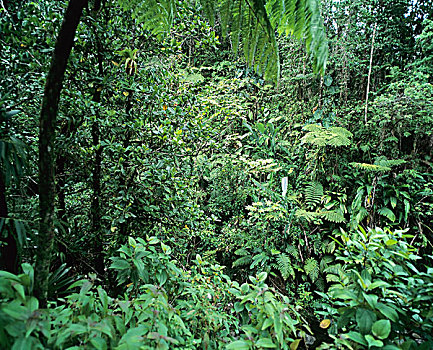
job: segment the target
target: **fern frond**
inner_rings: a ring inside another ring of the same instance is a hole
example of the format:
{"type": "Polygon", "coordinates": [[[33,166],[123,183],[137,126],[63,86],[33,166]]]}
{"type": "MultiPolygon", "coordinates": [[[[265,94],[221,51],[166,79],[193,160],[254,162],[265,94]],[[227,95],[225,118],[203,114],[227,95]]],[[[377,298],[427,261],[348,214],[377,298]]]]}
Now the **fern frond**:
{"type": "Polygon", "coordinates": [[[177,12],[176,1],[172,0],[118,0],[118,2],[124,10],[132,10],[132,16],[143,24],[144,29],[151,31],[155,36],[160,37],[169,32],[172,26],[174,18],[177,12]]]}
{"type": "Polygon", "coordinates": [[[350,145],[350,138],[354,135],[346,129],[341,127],[335,127],[325,128],[319,125],[313,125],[306,125],[303,129],[309,132],[301,138],[302,143],[307,143],[321,147],[330,146],[337,147],[350,145]]]}
{"type": "Polygon", "coordinates": [[[318,205],[321,201],[323,196],[323,187],[320,183],[316,182],[311,182],[306,186],[304,191],[305,195],[305,202],[308,208],[313,208],[318,205]]]}
{"type": "Polygon", "coordinates": [[[328,222],[329,221],[336,223],[340,223],[345,222],[345,219],[343,214],[339,211],[323,211],[319,213],[323,216],[324,220],[325,218],[328,222]]]}
{"type": "Polygon", "coordinates": [[[331,265],[327,268],[324,271],[324,272],[329,273],[339,274],[342,270],[342,266],[339,262],[338,264],[331,265]]]}
{"type": "MultiPolygon", "coordinates": [[[[222,0],[218,9],[220,14],[223,36],[230,35],[235,55],[238,51],[238,47],[242,44],[244,55],[248,65],[252,67],[259,73],[263,73],[265,79],[279,79],[280,73],[279,53],[276,41],[274,28],[271,24],[269,17],[266,11],[264,0],[222,0]]],[[[211,0],[201,0],[205,3],[209,3],[211,0]]]]}
{"type": "Polygon", "coordinates": [[[293,277],[291,278],[295,278],[295,275],[293,267],[291,266],[291,262],[289,256],[284,253],[280,253],[276,258],[278,270],[279,270],[284,280],[291,276],[293,277]]]}
{"type": "Polygon", "coordinates": [[[381,166],[392,168],[392,167],[401,165],[406,163],[406,161],[401,159],[385,159],[387,158],[383,159],[376,160],[374,164],[381,166]]]}
{"type": "Polygon", "coordinates": [[[267,0],[266,7],[272,26],[277,29],[279,35],[292,35],[298,39],[305,40],[307,50],[313,57],[313,64],[315,72],[324,72],[328,53],[327,41],[320,13],[319,4],[318,0],[267,0]]]}
{"type": "MultiPolygon", "coordinates": [[[[321,18],[318,0],[222,0],[218,1],[212,0],[201,0],[200,2],[206,15],[212,24],[215,22],[215,15],[219,12],[223,36],[230,35],[235,54],[238,50],[239,44],[242,43],[245,58],[248,64],[266,79],[278,80],[280,76],[280,66],[279,53],[275,35],[275,28],[280,34],[293,35],[298,39],[305,41],[307,50],[313,59],[314,70],[323,74],[328,54],[328,47],[324,28],[321,18]]],[[[144,28],[159,36],[163,33],[168,32],[172,25],[176,12],[176,0],[116,0],[125,10],[132,10],[132,16],[144,24],[144,28]]]]}
{"type": "Polygon", "coordinates": [[[374,164],[362,163],[352,162],[348,164],[352,166],[352,167],[368,171],[369,172],[386,172],[391,170],[391,168],[390,167],[374,164]]]}
{"type": "Polygon", "coordinates": [[[291,245],[288,245],[286,248],[286,252],[292,256],[296,259],[299,259],[299,254],[298,250],[295,246],[291,245]]]}
{"type": "Polygon", "coordinates": [[[315,281],[315,283],[316,287],[320,290],[318,291],[324,292],[325,290],[325,282],[323,278],[321,277],[319,278],[315,281]]]}
{"type": "Polygon", "coordinates": [[[296,216],[300,218],[303,218],[309,222],[314,222],[320,219],[320,214],[316,212],[307,211],[303,209],[298,209],[295,213],[296,216]]]}
{"type": "Polygon", "coordinates": [[[232,267],[244,266],[250,264],[252,261],[252,257],[250,256],[243,256],[233,262],[232,267]]]}
{"type": "Polygon", "coordinates": [[[244,248],[241,248],[237,249],[234,253],[237,255],[241,256],[245,256],[251,254],[244,248]]]}
{"type": "Polygon", "coordinates": [[[319,269],[319,265],[316,259],[312,258],[308,258],[305,263],[304,268],[305,273],[309,276],[312,281],[313,282],[314,282],[318,279],[320,271],[319,269]]]}

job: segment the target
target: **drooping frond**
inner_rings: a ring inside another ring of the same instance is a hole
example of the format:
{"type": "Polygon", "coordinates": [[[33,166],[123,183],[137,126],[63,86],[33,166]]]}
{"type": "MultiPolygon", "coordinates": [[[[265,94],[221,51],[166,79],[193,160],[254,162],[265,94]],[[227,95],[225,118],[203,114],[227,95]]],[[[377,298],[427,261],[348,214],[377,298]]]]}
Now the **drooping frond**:
{"type": "Polygon", "coordinates": [[[295,213],[295,214],[298,218],[302,218],[309,222],[316,222],[319,218],[320,220],[320,214],[317,212],[305,211],[307,210],[302,209],[298,209],[295,213]]]}
{"type": "Polygon", "coordinates": [[[277,29],[279,34],[292,35],[300,40],[304,40],[308,51],[313,59],[313,67],[315,72],[323,73],[325,69],[328,55],[328,50],[327,41],[322,20],[320,13],[319,2],[316,0],[270,0],[266,2],[266,7],[272,26],[277,29]]]}
{"type": "Polygon", "coordinates": [[[319,269],[319,265],[316,259],[312,258],[310,258],[306,260],[304,267],[305,272],[310,278],[313,282],[317,280],[319,276],[320,271],[319,269]]]}
{"type": "Polygon", "coordinates": [[[319,204],[320,204],[323,196],[323,187],[320,183],[316,182],[311,182],[306,186],[304,191],[305,195],[305,202],[307,207],[309,208],[313,208],[319,204]]]}
{"type": "Polygon", "coordinates": [[[277,267],[281,274],[284,280],[285,280],[290,277],[295,278],[295,273],[293,267],[292,267],[290,259],[288,255],[284,253],[280,253],[276,258],[277,263],[277,267]]]}
{"type": "Polygon", "coordinates": [[[319,213],[323,216],[324,220],[325,218],[328,222],[329,221],[336,223],[340,223],[345,222],[345,220],[344,215],[340,212],[342,211],[323,211],[319,213]]]}
{"type": "Polygon", "coordinates": [[[380,215],[385,217],[391,221],[393,221],[392,222],[396,220],[396,217],[393,211],[390,209],[386,207],[382,207],[376,212],[380,215]]]}
{"type": "Polygon", "coordinates": [[[348,164],[352,166],[355,168],[356,168],[368,171],[369,172],[386,172],[391,170],[391,168],[386,166],[374,164],[363,163],[353,162],[352,162],[348,164]]]}
{"type": "MultiPolygon", "coordinates": [[[[262,74],[266,80],[278,80],[280,75],[279,53],[275,35],[276,29],[280,34],[291,35],[305,42],[307,50],[313,59],[314,71],[324,73],[328,52],[327,42],[324,28],[321,18],[318,0],[199,0],[204,12],[213,25],[217,14],[219,14],[223,36],[230,35],[234,52],[237,52],[241,44],[248,65],[254,68],[257,73],[262,74]]],[[[124,9],[132,11],[132,16],[142,22],[145,28],[159,35],[169,30],[176,14],[176,0],[116,0],[124,9]]]]}
{"type": "MultiPolygon", "coordinates": [[[[239,47],[242,46],[244,55],[248,65],[254,68],[259,74],[263,74],[266,79],[278,79],[280,74],[280,69],[279,54],[275,36],[274,28],[271,24],[265,8],[265,2],[262,0],[220,0],[218,8],[220,16],[223,35],[230,35],[234,52],[237,53],[239,47]]],[[[202,3],[209,3],[209,0],[203,0],[202,3]]]]}
{"type": "Polygon", "coordinates": [[[132,17],[143,23],[144,29],[151,31],[154,35],[159,36],[163,35],[164,33],[168,33],[171,27],[177,11],[176,6],[176,1],[172,0],[117,0],[121,7],[125,10],[132,11],[132,17]]]}
{"type": "Polygon", "coordinates": [[[252,261],[252,257],[250,256],[243,256],[237,259],[237,260],[233,262],[232,267],[244,266],[249,265],[252,261]]]}
{"type": "Polygon", "coordinates": [[[238,249],[235,252],[236,255],[240,256],[238,259],[233,262],[232,267],[244,266],[249,265],[252,261],[252,255],[246,249],[242,248],[238,249]]]}
{"type": "Polygon", "coordinates": [[[379,158],[381,159],[376,159],[376,161],[372,164],[365,163],[361,163],[353,162],[348,164],[354,167],[365,170],[369,172],[385,172],[390,171],[392,167],[401,165],[407,162],[401,159],[387,159],[384,157],[379,158]]]}

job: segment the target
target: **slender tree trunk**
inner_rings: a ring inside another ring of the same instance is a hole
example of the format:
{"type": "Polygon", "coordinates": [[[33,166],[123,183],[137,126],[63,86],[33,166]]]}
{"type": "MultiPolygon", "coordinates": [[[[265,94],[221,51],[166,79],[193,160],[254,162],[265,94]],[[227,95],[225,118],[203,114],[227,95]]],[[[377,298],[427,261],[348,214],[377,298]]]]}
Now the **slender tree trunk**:
{"type": "MultiPolygon", "coordinates": [[[[96,119],[93,123],[92,128],[92,142],[95,149],[95,156],[94,161],[92,183],[93,195],[91,207],[92,221],[92,233],[95,240],[95,249],[96,253],[95,266],[96,271],[101,275],[103,275],[105,271],[104,257],[103,252],[103,238],[101,237],[102,233],[100,200],[101,196],[101,169],[103,148],[100,144],[100,116],[97,108],[96,119]]],[[[102,47],[101,45],[95,29],[95,36],[97,49],[98,69],[99,78],[103,78],[104,74],[103,65],[102,47]]],[[[99,103],[101,100],[101,96],[102,86],[97,86],[93,97],[93,101],[99,103]]]]}
{"type": "Polygon", "coordinates": [[[39,229],[36,256],[35,281],[35,294],[40,300],[41,306],[45,307],[47,302],[48,278],[54,239],[55,180],[54,172],[55,144],[55,130],[58,108],[64,75],[73,44],[76,31],[84,8],[87,4],[88,0],[70,0],[64,16],[63,22],[58,35],[45,87],[40,118],[39,144],[39,229]]]}
{"type": "Polygon", "coordinates": [[[0,251],[0,268],[15,274],[18,272],[18,248],[17,243],[9,226],[5,221],[8,216],[8,210],[6,198],[6,187],[4,179],[2,174],[0,174],[0,235],[2,231],[7,231],[7,236],[3,238],[0,236],[0,241],[2,245],[0,251]]]}
{"type": "Polygon", "coordinates": [[[375,36],[377,27],[377,23],[376,22],[373,31],[371,48],[370,55],[370,59],[368,76],[366,93],[365,110],[365,123],[367,123],[368,103],[370,87],[371,76],[372,66],[373,56],[374,48],[375,36]]]}
{"type": "MultiPolygon", "coordinates": [[[[63,151],[57,155],[56,164],[56,176],[57,184],[58,206],[58,218],[66,228],[68,227],[66,211],[66,196],[65,192],[66,178],[65,169],[66,161],[66,157],[63,151]]],[[[66,131],[62,130],[62,134],[66,134],[66,131]]]]}

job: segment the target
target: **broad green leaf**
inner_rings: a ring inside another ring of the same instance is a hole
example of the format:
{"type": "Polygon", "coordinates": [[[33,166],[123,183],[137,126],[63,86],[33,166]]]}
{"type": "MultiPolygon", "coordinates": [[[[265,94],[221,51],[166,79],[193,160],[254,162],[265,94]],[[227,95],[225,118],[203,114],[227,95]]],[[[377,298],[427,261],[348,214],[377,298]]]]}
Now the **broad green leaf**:
{"type": "Polygon", "coordinates": [[[227,345],[226,349],[229,350],[246,350],[250,349],[250,347],[249,342],[242,340],[237,340],[227,345]]]}
{"type": "Polygon", "coordinates": [[[254,344],[257,346],[265,348],[276,348],[277,346],[273,343],[272,339],[268,338],[261,338],[254,344]]]}
{"type": "Polygon", "coordinates": [[[27,350],[32,349],[35,347],[33,346],[36,339],[33,337],[23,337],[23,336],[16,339],[11,349],[12,350],[27,350]]]}
{"type": "Polygon", "coordinates": [[[383,346],[383,342],[379,340],[376,340],[373,336],[369,335],[366,335],[365,338],[366,339],[368,344],[368,348],[375,347],[381,347],[383,346]]]}
{"type": "Polygon", "coordinates": [[[378,303],[376,307],[380,312],[381,314],[389,319],[394,322],[397,322],[399,318],[397,312],[392,308],[382,303],[378,303]]]}
{"type": "Polygon", "coordinates": [[[362,345],[367,346],[368,344],[363,335],[357,332],[352,331],[344,335],[346,336],[346,337],[362,345]]]}
{"type": "Polygon", "coordinates": [[[364,334],[370,333],[373,324],[376,320],[376,316],[375,313],[370,310],[362,308],[359,308],[356,312],[356,320],[361,333],[364,334]]]}
{"type": "Polygon", "coordinates": [[[391,324],[389,320],[378,320],[373,324],[372,329],[373,334],[380,339],[386,339],[389,335],[391,331],[391,324]]]}
{"type": "Polygon", "coordinates": [[[368,294],[364,292],[362,292],[364,298],[370,306],[371,306],[374,310],[376,306],[378,301],[378,296],[373,294],[368,294]]]}
{"type": "Polygon", "coordinates": [[[107,345],[105,339],[104,339],[100,337],[93,337],[90,339],[90,343],[94,346],[95,349],[100,350],[105,350],[107,349],[107,345]]]}

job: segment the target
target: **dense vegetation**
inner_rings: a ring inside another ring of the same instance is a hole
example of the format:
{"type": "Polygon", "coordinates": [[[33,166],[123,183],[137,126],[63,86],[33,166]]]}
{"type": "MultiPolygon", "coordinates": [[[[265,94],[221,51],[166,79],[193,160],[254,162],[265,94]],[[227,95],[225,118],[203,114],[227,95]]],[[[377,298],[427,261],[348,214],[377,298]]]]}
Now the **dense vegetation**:
{"type": "Polygon", "coordinates": [[[429,0],[328,0],[144,1],[138,0],[0,1],[0,270],[0,349],[387,349],[433,349],[433,8],[429,0]]]}

